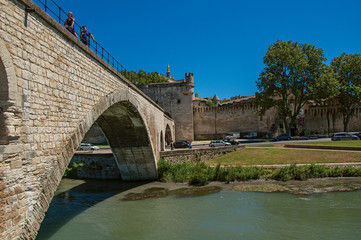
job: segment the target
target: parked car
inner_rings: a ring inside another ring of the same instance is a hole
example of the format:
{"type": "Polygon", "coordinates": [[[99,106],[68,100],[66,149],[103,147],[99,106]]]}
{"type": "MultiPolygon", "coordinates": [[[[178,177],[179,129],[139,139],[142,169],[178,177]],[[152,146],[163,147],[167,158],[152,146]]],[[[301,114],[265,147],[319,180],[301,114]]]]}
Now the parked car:
{"type": "Polygon", "coordinates": [[[231,146],[231,143],[227,142],[225,142],[222,140],[212,140],[209,145],[211,147],[226,146],[231,146]]]}
{"type": "Polygon", "coordinates": [[[232,132],[234,133],[230,133],[230,134],[225,137],[227,138],[240,138],[240,133],[238,132],[232,132]]]}
{"type": "Polygon", "coordinates": [[[243,136],[245,138],[256,138],[258,134],[257,134],[256,130],[255,132],[252,132],[248,134],[243,136]]]}
{"type": "Polygon", "coordinates": [[[89,143],[80,143],[80,144],[77,149],[78,150],[80,151],[85,150],[97,150],[101,149],[97,146],[95,146],[89,143]]]}
{"type": "Polygon", "coordinates": [[[239,142],[233,139],[229,138],[226,138],[222,141],[230,143],[232,145],[239,145],[239,142]]]}
{"type": "Polygon", "coordinates": [[[286,134],[282,134],[272,139],[272,141],[280,141],[291,140],[291,137],[288,135],[286,134]]]}
{"type": "Polygon", "coordinates": [[[356,133],[353,135],[355,135],[360,138],[358,139],[361,139],[361,132],[356,133]]]}
{"type": "Polygon", "coordinates": [[[187,140],[182,140],[180,141],[176,141],[174,144],[174,148],[192,148],[191,142],[187,140]]]}
{"type": "Polygon", "coordinates": [[[331,140],[334,141],[351,140],[359,140],[359,137],[355,135],[350,134],[345,132],[338,132],[340,133],[335,133],[331,136],[331,140]]]}

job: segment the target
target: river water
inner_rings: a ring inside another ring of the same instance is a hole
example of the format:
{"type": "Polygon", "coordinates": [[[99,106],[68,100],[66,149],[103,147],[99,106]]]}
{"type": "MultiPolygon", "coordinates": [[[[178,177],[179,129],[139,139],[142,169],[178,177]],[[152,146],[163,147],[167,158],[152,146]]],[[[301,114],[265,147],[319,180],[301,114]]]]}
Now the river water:
{"type": "Polygon", "coordinates": [[[244,192],[224,190],[209,195],[194,197],[187,197],[171,196],[133,201],[123,201],[124,195],[135,189],[150,185],[143,183],[125,183],[110,181],[95,181],[63,180],[58,189],[39,232],[37,239],[66,240],[88,240],[155,239],[160,240],[187,239],[253,239],[308,239],[326,240],[335,239],[361,240],[361,191],[347,192],[337,192],[307,195],[295,195],[287,193],[272,193],[244,192]]]}

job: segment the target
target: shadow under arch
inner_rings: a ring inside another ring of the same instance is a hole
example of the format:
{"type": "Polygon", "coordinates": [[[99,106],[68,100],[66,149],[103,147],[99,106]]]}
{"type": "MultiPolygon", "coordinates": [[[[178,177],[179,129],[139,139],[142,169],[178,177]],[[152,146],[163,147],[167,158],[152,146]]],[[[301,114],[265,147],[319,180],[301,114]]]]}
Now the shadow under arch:
{"type": "Polygon", "coordinates": [[[169,145],[172,141],[172,134],[169,124],[167,124],[165,132],[165,142],[169,145]]]}
{"type": "Polygon", "coordinates": [[[8,130],[6,126],[6,117],[4,113],[7,107],[8,97],[8,84],[7,77],[4,65],[0,57],[0,145],[4,145],[9,143],[8,134],[9,134],[8,130]]]}
{"type": "Polygon", "coordinates": [[[127,101],[121,101],[114,104],[103,112],[98,118],[96,122],[103,132],[110,146],[117,163],[122,179],[127,181],[136,180],[143,180],[156,179],[157,177],[156,163],[146,127],[144,122],[140,114],[133,104],[127,101]]]}

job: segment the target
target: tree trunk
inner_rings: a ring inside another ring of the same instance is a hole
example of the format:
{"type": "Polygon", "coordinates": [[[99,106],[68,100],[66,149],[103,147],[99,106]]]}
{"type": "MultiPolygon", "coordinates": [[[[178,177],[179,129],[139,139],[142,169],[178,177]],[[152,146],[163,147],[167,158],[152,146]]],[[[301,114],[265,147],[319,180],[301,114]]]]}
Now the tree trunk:
{"type": "Polygon", "coordinates": [[[286,133],[287,135],[291,136],[290,127],[290,125],[288,123],[286,118],[283,119],[285,130],[286,128],[286,133]]]}
{"type": "Polygon", "coordinates": [[[344,126],[344,131],[347,132],[349,131],[348,126],[349,122],[351,118],[351,114],[347,114],[345,117],[345,114],[343,118],[344,122],[343,120],[344,126]]]}
{"type": "Polygon", "coordinates": [[[327,120],[327,135],[331,134],[330,133],[330,115],[329,117],[330,112],[328,108],[327,110],[326,116],[327,120]]]}

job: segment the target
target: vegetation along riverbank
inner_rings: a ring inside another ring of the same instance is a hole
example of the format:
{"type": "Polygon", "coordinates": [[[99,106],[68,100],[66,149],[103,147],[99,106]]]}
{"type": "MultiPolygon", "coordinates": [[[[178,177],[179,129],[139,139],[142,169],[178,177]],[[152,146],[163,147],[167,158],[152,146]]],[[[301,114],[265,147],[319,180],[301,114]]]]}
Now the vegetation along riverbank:
{"type": "Polygon", "coordinates": [[[346,177],[361,177],[361,168],[356,168],[351,166],[345,167],[334,167],[314,164],[301,166],[292,165],[280,168],[268,168],[251,166],[243,167],[222,167],[219,163],[215,167],[207,165],[204,162],[196,163],[187,162],[172,164],[163,160],[159,160],[158,167],[159,179],[162,181],[183,182],[187,182],[191,185],[201,186],[207,184],[207,182],[216,181],[225,182],[258,180],[259,179],[284,181],[297,180],[305,180],[313,178],[346,177]]]}

